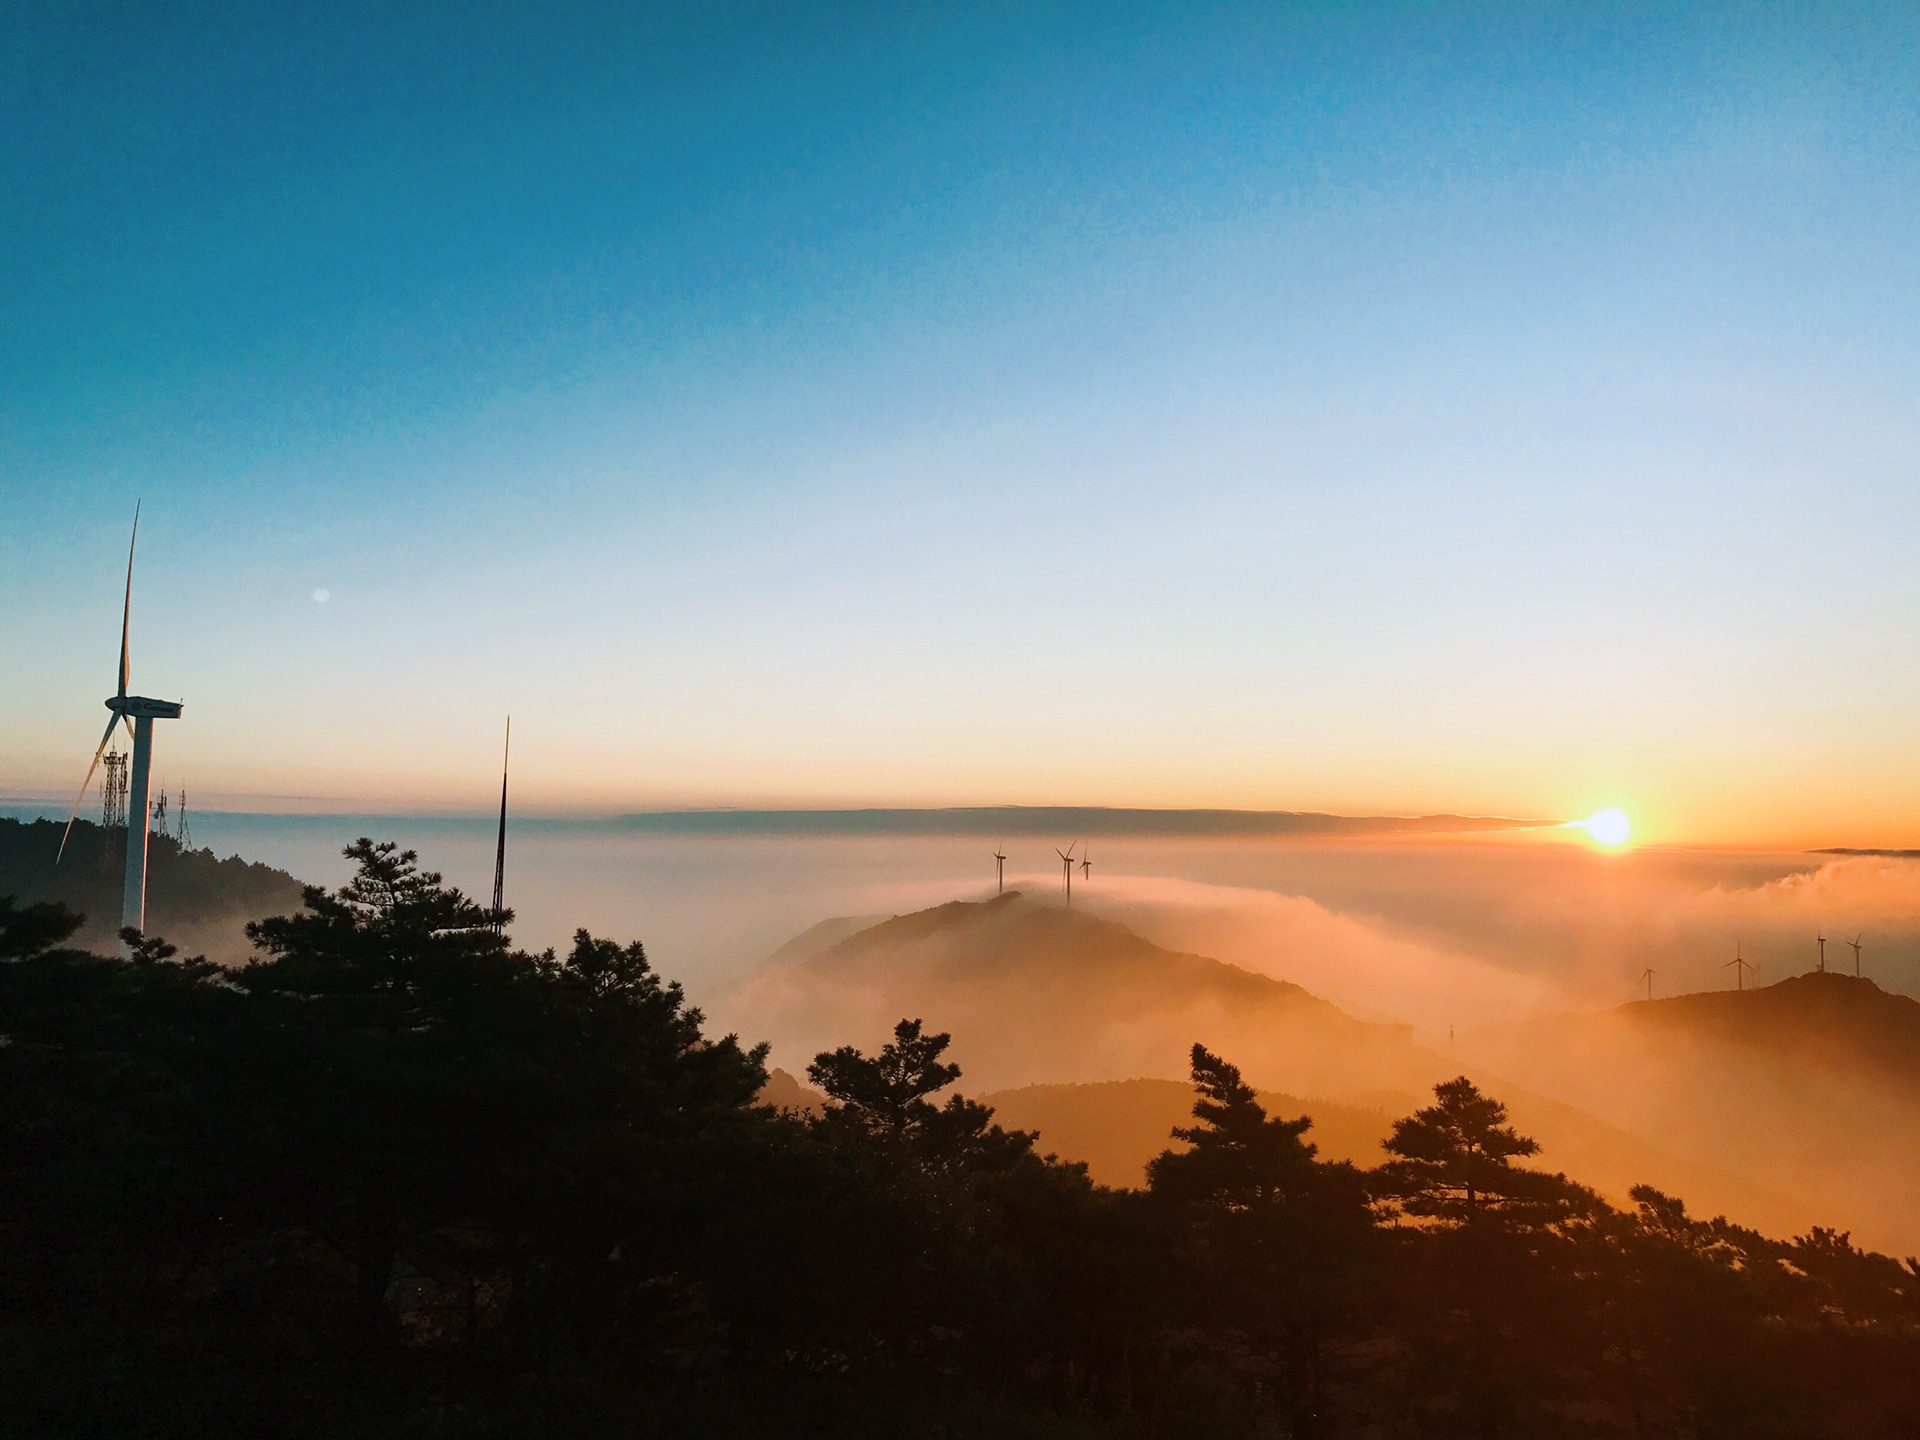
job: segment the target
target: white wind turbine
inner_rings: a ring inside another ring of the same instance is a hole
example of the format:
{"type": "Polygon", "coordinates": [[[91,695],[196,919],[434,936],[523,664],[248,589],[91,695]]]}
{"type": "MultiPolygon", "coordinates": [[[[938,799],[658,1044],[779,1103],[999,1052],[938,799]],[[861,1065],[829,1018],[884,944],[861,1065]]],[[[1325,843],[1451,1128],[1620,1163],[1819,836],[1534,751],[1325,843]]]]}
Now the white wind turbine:
{"type": "Polygon", "coordinates": [[[144,931],[145,890],[150,813],[152,721],[180,717],[183,704],[128,694],[130,669],[129,646],[131,582],[139,512],[137,505],[129,551],[117,693],[104,702],[112,714],[76,799],[56,860],[57,865],[94,773],[117,725],[127,724],[133,739],[132,769],[127,805],[127,837],[121,926],[144,931]]]}

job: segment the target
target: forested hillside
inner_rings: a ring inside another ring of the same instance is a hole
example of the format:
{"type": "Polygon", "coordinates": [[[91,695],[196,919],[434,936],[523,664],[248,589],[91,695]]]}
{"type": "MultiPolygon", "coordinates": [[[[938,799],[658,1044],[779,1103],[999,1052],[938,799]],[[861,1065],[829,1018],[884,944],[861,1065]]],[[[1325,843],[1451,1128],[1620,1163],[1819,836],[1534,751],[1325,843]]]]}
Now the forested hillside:
{"type": "Polygon", "coordinates": [[[122,960],[70,948],[77,921],[58,906],[0,903],[0,1386],[9,1436],[566,1437],[664,1436],[1147,1437],[1897,1437],[1920,1428],[1920,1265],[1864,1252],[1829,1230],[1786,1241],[1689,1214],[1680,1200],[1642,1186],[1622,1210],[1567,1176],[1469,1079],[1447,1080],[1392,1126],[1367,1169],[1316,1152],[1311,1118],[1271,1114],[1228,1058],[1191,1046],[1192,1110],[1136,1188],[1108,1189],[959,1093],[947,1035],[910,1016],[880,1046],[822,1050],[805,1078],[829,1103],[811,1115],[764,1107],[765,1049],[712,1034],[634,944],[579,933],[566,955],[515,952],[480,908],[393,848],[361,842],[353,882],[252,927],[259,958],[240,972],[183,960],[154,938],[122,960]]]}
{"type": "MultiPolygon", "coordinates": [[[[281,870],[235,857],[219,859],[208,849],[183,849],[170,837],[156,832],[150,836],[147,899],[147,930],[170,937],[184,951],[204,954],[223,963],[242,963],[251,951],[243,930],[247,921],[298,909],[302,884],[281,870]]],[[[61,822],[0,819],[0,895],[12,895],[24,903],[54,901],[85,917],[77,941],[95,947],[110,943],[121,919],[126,831],[78,819],[61,854],[61,822]]]]}

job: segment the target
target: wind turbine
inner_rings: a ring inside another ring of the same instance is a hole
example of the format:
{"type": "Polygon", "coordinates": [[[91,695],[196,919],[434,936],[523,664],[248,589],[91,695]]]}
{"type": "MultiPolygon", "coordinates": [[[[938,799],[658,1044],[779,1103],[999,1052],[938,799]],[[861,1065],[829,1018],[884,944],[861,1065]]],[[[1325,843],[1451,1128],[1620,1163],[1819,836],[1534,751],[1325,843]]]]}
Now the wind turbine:
{"type": "Polygon", "coordinates": [[[129,644],[131,584],[139,509],[137,504],[130,546],[123,610],[123,627],[116,694],[104,702],[112,715],[79,790],[56,859],[58,864],[88,786],[117,725],[127,724],[133,739],[132,771],[127,806],[127,829],[122,927],[143,931],[149,826],[153,814],[150,798],[152,721],[180,717],[183,704],[128,694],[130,671],[129,644]]]}
{"type": "Polygon", "coordinates": [[[1056,853],[1063,860],[1063,871],[1065,887],[1066,903],[1070,908],[1071,902],[1071,878],[1075,862],[1072,855],[1073,848],[1077,848],[1078,841],[1074,846],[1070,846],[1067,851],[1060,851],[1056,846],[1056,853]]]}
{"type": "Polygon", "coordinates": [[[1861,958],[1863,931],[1861,934],[1856,936],[1856,940],[1851,942],[1844,942],[1854,951],[1856,968],[1856,979],[1861,976],[1861,958]]]}
{"type": "Polygon", "coordinates": [[[1826,968],[1824,957],[1824,948],[1827,941],[1825,935],[1817,935],[1817,942],[1819,952],[1818,969],[1820,973],[1825,973],[1826,968]]]}
{"type": "Polygon", "coordinates": [[[504,935],[504,867],[506,843],[508,762],[510,754],[510,716],[508,716],[503,751],[503,771],[492,907],[495,914],[493,929],[496,935],[504,935]]]}
{"type": "Polygon", "coordinates": [[[1653,997],[1653,979],[1656,973],[1654,969],[1650,966],[1644,969],[1642,978],[1646,985],[1647,994],[1646,998],[1650,1002],[1653,997]]]}
{"type": "Polygon", "coordinates": [[[1744,990],[1744,976],[1747,971],[1758,969],[1750,962],[1746,962],[1740,952],[1740,947],[1737,941],[1735,958],[1725,964],[1722,968],[1732,967],[1736,968],[1736,990],[1744,990]]]}
{"type": "Polygon", "coordinates": [[[1008,857],[997,847],[993,857],[996,861],[997,881],[997,893],[1004,893],[1004,863],[1008,857]]]}
{"type": "Polygon", "coordinates": [[[1083,875],[1083,881],[1090,878],[1091,862],[1090,858],[1083,851],[1083,857],[1080,863],[1083,875]]]}

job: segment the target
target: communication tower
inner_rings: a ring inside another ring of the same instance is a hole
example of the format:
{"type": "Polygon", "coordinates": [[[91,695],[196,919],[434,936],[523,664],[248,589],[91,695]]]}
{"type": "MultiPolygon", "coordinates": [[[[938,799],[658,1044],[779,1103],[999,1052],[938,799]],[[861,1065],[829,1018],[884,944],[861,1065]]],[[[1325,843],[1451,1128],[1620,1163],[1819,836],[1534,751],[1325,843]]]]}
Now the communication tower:
{"type": "Polygon", "coordinates": [[[127,758],[116,750],[106,755],[103,760],[106,771],[102,786],[102,814],[101,823],[104,828],[124,827],[127,821],[126,800],[128,791],[127,758]]]}

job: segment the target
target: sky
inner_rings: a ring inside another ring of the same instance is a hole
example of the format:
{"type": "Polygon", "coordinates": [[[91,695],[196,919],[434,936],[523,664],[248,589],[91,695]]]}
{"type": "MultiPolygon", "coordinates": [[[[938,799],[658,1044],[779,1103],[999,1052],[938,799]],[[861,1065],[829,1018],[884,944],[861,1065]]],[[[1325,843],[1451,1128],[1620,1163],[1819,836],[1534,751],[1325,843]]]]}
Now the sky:
{"type": "Polygon", "coordinates": [[[63,800],[80,780],[112,689],[128,526],[142,503],[133,621],[133,689],[186,703],[156,739],[156,780],[234,807],[486,807],[511,711],[517,796],[532,808],[1046,803],[1572,816],[1621,805],[1643,839],[1702,844],[1920,845],[1920,570],[1911,559],[1920,516],[1920,15],[1904,5],[1372,5],[1200,6],[5,6],[0,99],[0,796],[63,800]]]}

